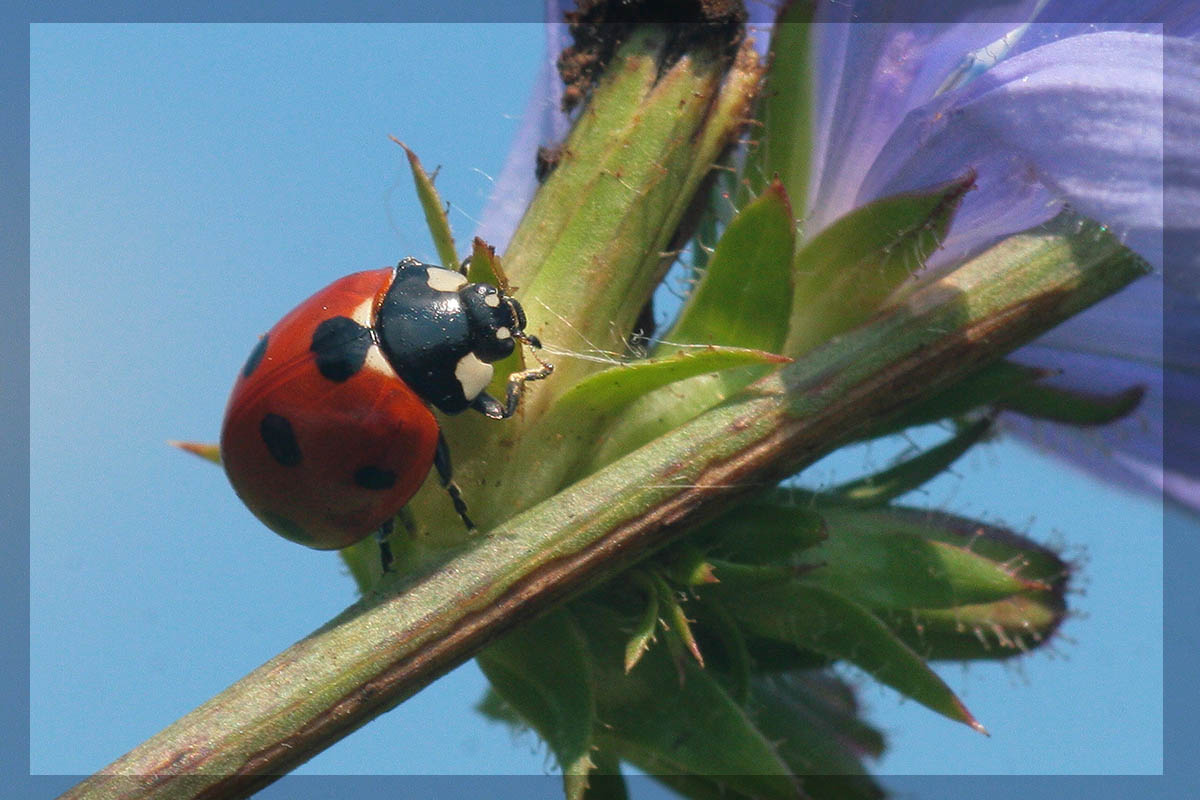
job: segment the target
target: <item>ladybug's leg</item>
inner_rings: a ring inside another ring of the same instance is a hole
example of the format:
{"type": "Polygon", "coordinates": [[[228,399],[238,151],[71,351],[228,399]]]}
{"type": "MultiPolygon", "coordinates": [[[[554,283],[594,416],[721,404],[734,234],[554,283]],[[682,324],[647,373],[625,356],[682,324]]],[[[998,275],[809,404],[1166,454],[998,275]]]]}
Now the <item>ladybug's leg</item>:
{"type": "Polygon", "coordinates": [[[479,412],[492,419],[504,419],[513,414],[507,411],[505,406],[485,392],[482,392],[471,401],[471,408],[479,412]]]}
{"type": "Polygon", "coordinates": [[[393,557],[389,542],[389,538],[393,530],[393,520],[391,519],[382,524],[376,532],[376,537],[380,552],[382,572],[388,573],[393,562],[393,557]]]}
{"type": "Polygon", "coordinates": [[[451,463],[448,445],[440,430],[434,458],[434,463],[442,485],[449,495],[456,511],[463,521],[467,528],[469,533],[475,533],[476,527],[467,514],[467,506],[458,487],[453,480],[451,463]]]}
{"type": "MultiPolygon", "coordinates": [[[[471,403],[472,408],[492,419],[505,419],[514,415],[519,404],[521,396],[528,381],[540,380],[552,375],[553,365],[543,361],[534,354],[539,366],[510,374],[507,383],[505,400],[503,404],[483,391],[471,403]]],[[[540,343],[535,336],[523,337],[533,348],[540,348],[540,343]]]]}

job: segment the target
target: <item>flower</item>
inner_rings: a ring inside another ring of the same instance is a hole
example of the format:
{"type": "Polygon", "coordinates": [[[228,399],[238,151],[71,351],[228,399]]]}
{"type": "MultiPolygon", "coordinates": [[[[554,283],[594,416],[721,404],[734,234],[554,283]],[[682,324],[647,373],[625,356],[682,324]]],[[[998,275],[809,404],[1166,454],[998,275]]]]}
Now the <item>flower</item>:
{"type": "MultiPolygon", "coordinates": [[[[814,132],[807,198],[803,200],[803,235],[811,237],[847,212],[877,198],[933,185],[976,170],[976,189],[966,197],[941,251],[928,260],[927,270],[938,270],[1008,234],[1048,220],[1065,207],[1103,223],[1152,264],[1156,272],[1013,355],[1014,360],[1059,372],[1052,384],[1080,393],[1109,395],[1140,385],[1146,392],[1138,411],[1101,429],[1072,427],[1005,414],[1006,429],[1108,480],[1156,491],[1200,511],[1200,234],[1200,41],[1200,11],[1176,3],[1161,22],[1149,22],[1139,4],[1032,0],[963,11],[944,21],[896,4],[825,2],[816,6],[812,42],[814,132]]],[[[565,24],[547,25],[547,56],[517,141],[483,218],[480,234],[502,247],[536,187],[532,171],[537,146],[558,142],[568,126],[553,60],[568,39],[565,24]]],[[[753,5],[751,27],[762,41],[775,8],[753,5]]],[[[547,18],[561,21],[562,3],[550,1],[547,18]]]]}

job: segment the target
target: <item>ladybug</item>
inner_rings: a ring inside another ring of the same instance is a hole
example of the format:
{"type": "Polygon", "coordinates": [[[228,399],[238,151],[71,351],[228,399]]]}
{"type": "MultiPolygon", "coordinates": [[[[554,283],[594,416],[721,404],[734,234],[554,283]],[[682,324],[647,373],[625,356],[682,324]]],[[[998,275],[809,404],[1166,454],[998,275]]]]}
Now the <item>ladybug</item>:
{"type": "Polygon", "coordinates": [[[433,466],[468,530],[474,530],[458,487],[453,482],[449,451],[432,408],[451,415],[471,408],[494,420],[514,415],[526,381],[547,378],[553,366],[537,359],[540,366],[510,375],[503,404],[486,393],[495,362],[513,353],[517,341],[537,349],[541,342],[524,331],[526,319],[521,305],[503,289],[486,283],[469,283],[463,273],[405,258],[396,267],[356,273],[333,282],[287,314],[259,340],[237,378],[226,408],[220,443],[222,463],[237,494],[263,523],[284,537],[316,549],[341,549],[377,532],[383,545],[393,518],[419,488],[433,466]]]}

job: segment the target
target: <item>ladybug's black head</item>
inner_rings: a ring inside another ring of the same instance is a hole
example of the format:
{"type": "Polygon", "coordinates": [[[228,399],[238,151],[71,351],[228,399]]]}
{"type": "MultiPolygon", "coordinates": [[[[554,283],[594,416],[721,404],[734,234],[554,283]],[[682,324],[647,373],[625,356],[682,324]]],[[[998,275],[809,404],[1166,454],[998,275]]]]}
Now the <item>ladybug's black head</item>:
{"type": "Polygon", "coordinates": [[[513,353],[517,341],[527,341],[528,337],[523,333],[526,322],[524,311],[518,302],[496,287],[485,283],[474,283],[461,288],[460,295],[470,322],[472,341],[472,350],[478,358],[487,363],[498,361],[513,353]]]}

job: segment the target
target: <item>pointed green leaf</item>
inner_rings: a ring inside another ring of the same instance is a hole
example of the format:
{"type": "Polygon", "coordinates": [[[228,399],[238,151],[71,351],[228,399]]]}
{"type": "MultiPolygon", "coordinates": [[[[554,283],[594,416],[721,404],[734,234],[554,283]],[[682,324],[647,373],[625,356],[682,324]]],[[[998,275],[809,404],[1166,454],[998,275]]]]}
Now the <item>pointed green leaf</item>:
{"type": "Polygon", "coordinates": [[[721,595],[727,591],[723,582],[703,591],[716,593],[725,600],[729,609],[750,631],[852,663],[878,680],[951,719],[965,723],[980,731],[984,730],[944,681],[879,619],[860,605],[827,589],[799,581],[776,581],[759,585],[755,591],[746,591],[744,586],[734,589],[735,596],[721,595]]]}
{"type": "MultiPolygon", "coordinates": [[[[680,317],[654,351],[660,356],[686,349],[689,345],[717,345],[776,352],[784,340],[791,293],[790,259],[794,243],[794,226],[790,206],[781,184],[776,182],[737,214],[723,233],[700,281],[681,311],[680,317]]],[[[637,400],[623,412],[621,420],[608,431],[601,447],[586,468],[589,472],[675,427],[766,373],[762,367],[750,367],[681,381],[637,400]]]]}
{"type": "Polygon", "coordinates": [[[889,434],[908,428],[936,422],[948,418],[960,416],[980,407],[999,405],[1012,396],[1029,390],[1035,383],[1051,374],[1046,370],[1029,367],[1006,361],[999,361],[988,365],[954,386],[907,410],[902,415],[869,432],[864,438],[872,438],[889,434]]]}
{"type": "Polygon", "coordinates": [[[548,744],[557,757],[569,786],[580,787],[591,767],[592,732],[596,717],[592,686],[591,659],[584,635],[567,609],[560,609],[512,631],[479,655],[478,663],[496,691],[548,744]]]}
{"type": "Polygon", "coordinates": [[[894,521],[887,513],[859,513],[851,510],[831,509],[824,513],[830,536],[805,556],[822,566],[805,576],[807,581],[824,587],[872,609],[947,608],[1002,599],[1027,591],[1049,589],[1049,584],[1021,576],[1012,561],[996,561],[974,550],[970,542],[954,543],[937,540],[945,532],[937,530],[940,517],[932,517],[924,526],[906,516],[894,521]]]}
{"type": "Polygon", "coordinates": [[[502,287],[507,291],[508,286],[494,248],[478,237],[474,237],[472,244],[472,251],[467,267],[467,277],[470,282],[480,282],[502,287]]]}
{"type": "Polygon", "coordinates": [[[796,285],[788,338],[783,352],[795,357],[867,320],[904,281],[912,276],[940,245],[965,193],[974,185],[975,175],[972,170],[962,177],[921,192],[906,193],[884,198],[855,209],[832,224],[796,252],[794,264],[796,285]]]}
{"type": "Polygon", "coordinates": [[[475,710],[491,720],[505,723],[514,728],[524,727],[526,723],[513,707],[504,700],[490,685],[485,691],[484,696],[475,704],[475,710]]]}
{"type": "Polygon", "coordinates": [[[634,671],[625,676],[619,657],[624,625],[622,618],[608,609],[589,603],[572,604],[594,650],[597,715],[605,724],[597,729],[596,744],[652,774],[706,776],[733,791],[759,798],[800,798],[789,769],[778,757],[773,747],[710,672],[685,659],[677,666],[665,648],[651,648],[634,671]]]}
{"type": "Polygon", "coordinates": [[[433,178],[427,174],[415,153],[396,137],[391,137],[394,142],[403,148],[408,159],[418,197],[441,263],[448,269],[457,269],[459,263],[445,207],[434,185],[433,178]]]}
{"type": "MultiPolygon", "coordinates": [[[[867,755],[877,756],[882,753],[884,742],[881,734],[858,718],[858,709],[852,693],[844,683],[823,671],[810,671],[756,678],[753,684],[753,698],[749,705],[751,713],[765,733],[778,742],[781,753],[798,775],[813,776],[861,776],[859,781],[844,780],[840,785],[844,798],[877,797],[879,789],[867,776],[860,759],[867,755]]],[[[815,781],[806,779],[803,783],[806,793],[813,795],[815,781]]]]}
{"type": "Polygon", "coordinates": [[[791,286],[790,263],[794,240],[794,224],[790,204],[781,182],[775,181],[732,220],[719,241],[700,282],[685,304],[676,323],[666,337],[658,352],[669,353],[684,344],[717,344],[776,352],[783,344],[790,305],[791,286]]]}
{"type": "Polygon", "coordinates": [[[563,420],[577,420],[615,414],[632,402],[650,392],[691,377],[749,365],[779,365],[788,363],[790,359],[763,351],[735,347],[701,346],[677,351],[665,357],[649,359],[617,365],[591,375],[576,384],[556,402],[553,412],[563,420]]]}
{"type": "Polygon", "coordinates": [[[654,637],[659,618],[658,593],[643,572],[634,572],[634,578],[641,578],[640,583],[645,590],[646,606],[640,621],[625,646],[624,669],[626,673],[630,672],[648,649],[654,637]]]}
{"type": "Polygon", "coordinates": [[[774,175],[780,179],[802,217],[806,205],[812,148],[813,98],[812,33],[814,28],[810,23],[817,4],[809,2],[789,2],[784,5],[771,32],[770,59],[761,106],[762,127],[758,135],[758,147],[751,150],[744,175],[751,189],[759,192],[774,175]]]}
{"type": "Polygon", "coordinates": [[[660,607],[664,610],[667,622],[672,633],[680,639],[699,666],[704,667],[704,660],[691,628],[691,623],[674,593],[661,577],[651,574],[657,591],[660,607]]]}
{"type": "Polygon", "coordinates": [[[712,573],[712,566],[706,559],[705,553],[686,540],[677,547],[670,549],[660,562],[664,576],[679,586],[692,587],[715,582],[716,580],[712,573]]]}
{"type": "Polygon", "coordinates": [[[1051,591],[1026,593],[987,604],[968,605],[949,609],[920,609],[887,615],[886,621],[914,650],[929,660],[1003,659],[1022,655],[1048,641],[1066,616],[1067,610],[1061,586],[1051,591]]]}
{"type": "Polygon", "coordinates": [[[1091,427],[1105,425],[1125,417],[1138,407],[1146,391],[1146,386],[1135,386],[1109,394],[1090,393],[1037,384],[1027,387],[1024,392],[1010,394],[1001,404],[1003,408],[1034,418],[1080,427],[1091,427]]]}
{"type": "MultiPolygon", "coordinates": [[[[1027,583],[1021,588],[1031,590],[1042,584],[1058,585],[1069,577],[1069,568],[1054,550],[1005,528],[965,517],[913,507],[890,506],[884,509],[854,511],[854,521],[859,529],[870,528],[917,536],[963,548],[995,563],[1004,565],[1014,576],[1027,583]]],[[[826,510],[826,516],[841,519],[836,510],[826,510]]]]}
{"type": "Polygon", "coordinates": [[[837,503],[860,506],[881,506],[893,499],[917,488],[942,473],[971,447],[985,437],[992,428],[992,419],[988,417],[962,426],[949,440],[891,468],[821,493],[821,499],[829,498],[837,503]]]}

